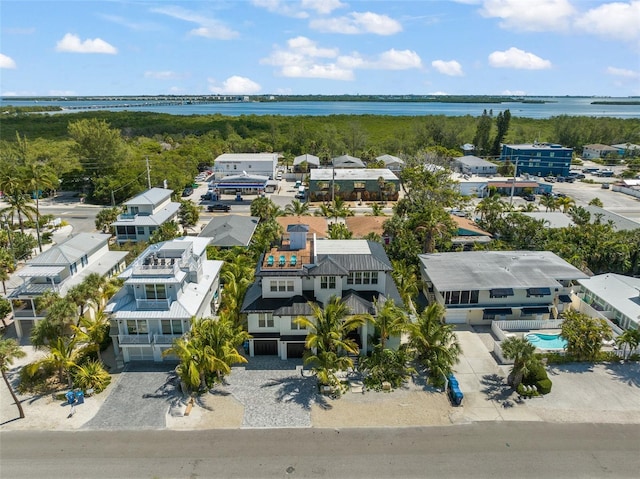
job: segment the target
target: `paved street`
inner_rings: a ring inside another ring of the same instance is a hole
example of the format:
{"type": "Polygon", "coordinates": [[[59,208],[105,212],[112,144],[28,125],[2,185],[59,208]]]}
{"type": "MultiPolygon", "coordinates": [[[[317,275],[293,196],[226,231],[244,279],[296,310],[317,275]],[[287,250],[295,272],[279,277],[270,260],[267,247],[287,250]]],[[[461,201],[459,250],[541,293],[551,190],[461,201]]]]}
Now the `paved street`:
{"type": "Polygon", "coordinates": [[[53,478],[185,478],[208,477],[239,478],[253,477],[332,478],[408,478],[419,477],[466,478],[470,477],[487,478],[636,478],[640,467],[640,429],[635,425],[617,425],[514,423],[489,423],[450,427],[367,429],[298,429],[199,431],[84,431],[69,433],[14,431],[0,433],[2,477],[15,479],[40,477],[53,478]]]}

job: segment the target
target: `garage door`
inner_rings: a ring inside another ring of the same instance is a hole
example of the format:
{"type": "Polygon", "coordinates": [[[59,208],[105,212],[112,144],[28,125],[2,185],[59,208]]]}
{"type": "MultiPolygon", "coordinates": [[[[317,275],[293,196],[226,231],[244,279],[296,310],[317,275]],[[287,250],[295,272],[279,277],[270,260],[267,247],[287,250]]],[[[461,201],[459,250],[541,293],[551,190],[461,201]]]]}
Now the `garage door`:
{"type": "Polygon", "coordinates": [[[254,340],[254,355],[278,355],[278,340],[254,340]]]}
{"type": "Polygon", "coordinates": [[[305,343],[287,343],[287,358],[302,358],[305,350],[305,343]]]}

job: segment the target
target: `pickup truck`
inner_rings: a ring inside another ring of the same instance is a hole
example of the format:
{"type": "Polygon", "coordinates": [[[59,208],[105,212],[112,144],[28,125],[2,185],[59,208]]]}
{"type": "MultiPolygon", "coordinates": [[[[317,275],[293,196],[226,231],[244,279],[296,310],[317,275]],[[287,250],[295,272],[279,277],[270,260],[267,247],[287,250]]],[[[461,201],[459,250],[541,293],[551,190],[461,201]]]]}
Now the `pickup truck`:
{"type": "Polygon", "coordinates": [[[221,211],[227,212],[230,211],[231,207],[232,206],[220,203],[216,203],[216,204],[209,205],[207,208],[208,212],[212,212],[221,211]]]}

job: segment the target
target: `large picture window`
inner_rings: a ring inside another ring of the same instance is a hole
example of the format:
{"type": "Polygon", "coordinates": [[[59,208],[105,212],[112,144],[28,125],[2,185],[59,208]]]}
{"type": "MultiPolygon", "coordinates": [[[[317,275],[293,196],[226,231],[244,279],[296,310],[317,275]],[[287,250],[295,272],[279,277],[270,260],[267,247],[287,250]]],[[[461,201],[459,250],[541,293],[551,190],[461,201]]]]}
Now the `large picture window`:
{"type": "Polygon", "coordinates": [[[147,284],[145,286],[146,300],[158,300],[167,299],[166,290],[166,285],[162,284],[147,284]]]}
{"type": "Polygon", "coordinates": [[[129,335],[133,335],[148,334],[148,325],[146,320],[127,320],[126,323],[127,328],[127,332],[129,335]]]}

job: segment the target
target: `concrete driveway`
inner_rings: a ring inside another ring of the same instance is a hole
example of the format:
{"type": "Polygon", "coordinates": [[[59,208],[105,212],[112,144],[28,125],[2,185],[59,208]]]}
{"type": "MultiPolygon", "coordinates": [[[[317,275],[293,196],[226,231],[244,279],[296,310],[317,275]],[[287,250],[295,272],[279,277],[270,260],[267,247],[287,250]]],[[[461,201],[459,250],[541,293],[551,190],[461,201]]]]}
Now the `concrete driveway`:
{"type": "Polygon", "coordinates": [[[130,363],[116,379],[117,383],[96,415],[84,425],[83,429],[131,430],[148,429],[162,429],[166,427],[166,415],[172,402],[182,396],[177,392],[178,380],[174,372],[175,364],[142,362],[138,363],[130,363]]]}
{"type": "Polygon", "coordinates": [[[640,424],[640,363],[615,364],[596,364],[576,363],[546,366],[549,376],[553,383],[552,391],[548,395],[519,401],[518,396],[505,382],[511,366],[498,364],[492,354],[493,339],[487,327],[475,329],[462,325],[456,330],[463,352],[455,373],[464,396],[463,406],[457,409],[451,418],[457,423],[480,421],[538,421],[561,422],[628,423],[640,424]]]}

